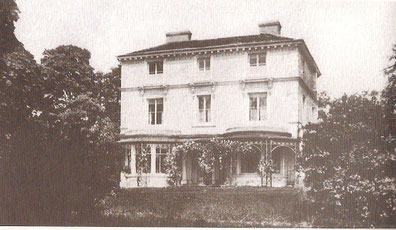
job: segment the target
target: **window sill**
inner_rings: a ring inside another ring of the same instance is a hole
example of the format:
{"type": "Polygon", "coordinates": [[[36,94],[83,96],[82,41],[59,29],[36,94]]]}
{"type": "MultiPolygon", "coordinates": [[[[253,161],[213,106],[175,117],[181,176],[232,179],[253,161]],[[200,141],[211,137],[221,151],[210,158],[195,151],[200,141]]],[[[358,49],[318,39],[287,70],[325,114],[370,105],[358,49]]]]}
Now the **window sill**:
{"type": "Polygon", "coordinates": [[[209,127],[216,127],[216,125],[210,123],[208,124],[203,123],[201,124],[192,125],[192,128],[196,128],[209,127]]]}
{"type": "Polygon", "coordinates": [[[253,124],[252,125],[256,124],[260,124],[264,123],[268,121],[268,119],[264,119],[266,120],[260,120],[256,121],[255,119],[255,121],[249,120],[249,124],[253,124]]]}

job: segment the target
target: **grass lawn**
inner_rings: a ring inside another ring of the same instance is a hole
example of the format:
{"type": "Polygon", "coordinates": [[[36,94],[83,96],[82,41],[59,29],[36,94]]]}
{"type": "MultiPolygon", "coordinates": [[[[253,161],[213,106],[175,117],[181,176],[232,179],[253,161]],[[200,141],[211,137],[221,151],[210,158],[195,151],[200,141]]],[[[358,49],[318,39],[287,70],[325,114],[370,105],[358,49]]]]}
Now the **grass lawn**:
{"type": "Polygon", "coordinates": [[[301,190],[292,188],[224,187],[178,187],[174,188],[145,188],[123,189],[118,191],[111,196],[107,197],[100,202],[104,217],[102,225],[109,226],[184,226],[207,227],[219,226],[230,227],[286,227],[309,226],[307,219],[307,208],[304,204],[301,190]]]}

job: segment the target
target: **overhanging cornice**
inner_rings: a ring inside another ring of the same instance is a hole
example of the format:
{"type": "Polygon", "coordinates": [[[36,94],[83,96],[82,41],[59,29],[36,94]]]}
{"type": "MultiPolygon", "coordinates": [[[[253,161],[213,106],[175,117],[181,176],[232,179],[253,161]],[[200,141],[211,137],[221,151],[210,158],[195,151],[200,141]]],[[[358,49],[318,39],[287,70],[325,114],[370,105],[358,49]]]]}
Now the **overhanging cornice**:
{"type": "Polygon", "coordinates": [[[175,49],[156,51],[147,51],[142,54],[122,55],[116,57],[119,61],[123,60],[142,59],[149,57],[150,58],[164,56],[168,56],[194,54],[199,54],[216,53],[224,51],[242,51],[258,49],[259,47],[274,48],[280,48],[286,46],[290,47],[294,45],[298,45],[303,40],[295,40],[291,41],[285,41],[263,42],[255,42],[244,44],[236,44],[222,45],[212,46],[193,48],[187,48],[175,49]]]}

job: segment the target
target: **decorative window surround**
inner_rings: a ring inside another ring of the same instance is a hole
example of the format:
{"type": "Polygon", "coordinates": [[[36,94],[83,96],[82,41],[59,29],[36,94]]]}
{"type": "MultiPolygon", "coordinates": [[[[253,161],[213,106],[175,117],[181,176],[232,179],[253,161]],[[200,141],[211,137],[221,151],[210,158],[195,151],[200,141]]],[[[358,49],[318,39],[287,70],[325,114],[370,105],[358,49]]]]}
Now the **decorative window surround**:
{"type": "Polygon", "coordinates": [[[244,92],[246,88],[247,83],[248,84],[253,83],[257,83],[266,82],[267,84],[268,89],[268,93],[271,94],[272,86],[273,88],[273,83],[274,79],[272,78],[255,78],[253,79],[247,79],[241,80],[239,81],[242,89],[244,92]]]}
{"type": "Polygon", "coordinates": [[[169,87],[168,85],[153,85],[149,86],[142,86],[138,87],[138,90],[141,96],[144,96],[146,91],[153,90],[160,90],[164,96],[166,96],[168,91],[169,87]]]}
{"type": "Polygon", "coordinates": [[[203,82],[198,82],[190,83],[189,86],[190,89],[192,94],[195,94],[195,91],[197,87],[210,87],[210,93],[214,93],[215,89],[215,82],[211,81],[205,81],[203,82]]]}

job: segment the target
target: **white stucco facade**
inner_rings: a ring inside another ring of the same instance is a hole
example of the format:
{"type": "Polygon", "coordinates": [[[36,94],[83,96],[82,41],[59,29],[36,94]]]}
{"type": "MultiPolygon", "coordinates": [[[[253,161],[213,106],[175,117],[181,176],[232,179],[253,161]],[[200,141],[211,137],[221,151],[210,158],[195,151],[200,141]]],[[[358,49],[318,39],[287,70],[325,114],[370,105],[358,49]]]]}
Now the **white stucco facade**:
{"type": "MultiPolygon", "coordinates": [[[[207,47],[190,51],[169,50],[158,54],[148,52],[130,57],[126,56],[120,57],[121,67],[121,140],[128,149],[130,156],[126,158],[126,165],[133,168],[130,172],[121,174],[121,187],[132,187],[141,186],[160,187],[166,186],[166,174],[156,172],[156,145],[169,144],[169,137],[179,136],[184,138],[205,135],[223,135],[231,130],[241,128],[247,132],[251,129],[272,132],[279,132],[289,134],[288,138],[296,140],[299,136],[299,127],[315,120],[317,116],[316,87],[316,79],[320,74],[304,43],[293,41],[287,42],[283,41],[257,44],[238,44],[229,48],[217,47],[207,47]],[[143,142],[151,146],[151,171],[140,177],[138,184],[135,166],[134,154],[135,148],[134,144],[143,142]],[[259,120],[252,120],[249,115],[251,95],[265,95],[265,119],[259,120]],[[151,99],[161,99],[163,107],[160,124],[150,124],[149,104],[151,99]],[[200,111],[199,96],[210,96],[210,120],[203,122],[199,122],[200,111]],[[265,53],[265,65],[259,66],[250,66],[250,55],[265,53]],[[159,60],[163,63],[163,73],[157,74],[149,74],[149,62],[159,60]],[[200,58],[210,59],[210,68],[203,70],[198,67],[200,58]]],[[[232,185],[257,185],[257,176],[237,173],[232,185]]],[[[278,186],[285,186],[286,182],[280,179],[278,186]]],[[[186,167],[186,174],[194,170],[190,167],[186,167]]],[[[274,182],[282,175],[274,175],[274,182]]]]}

